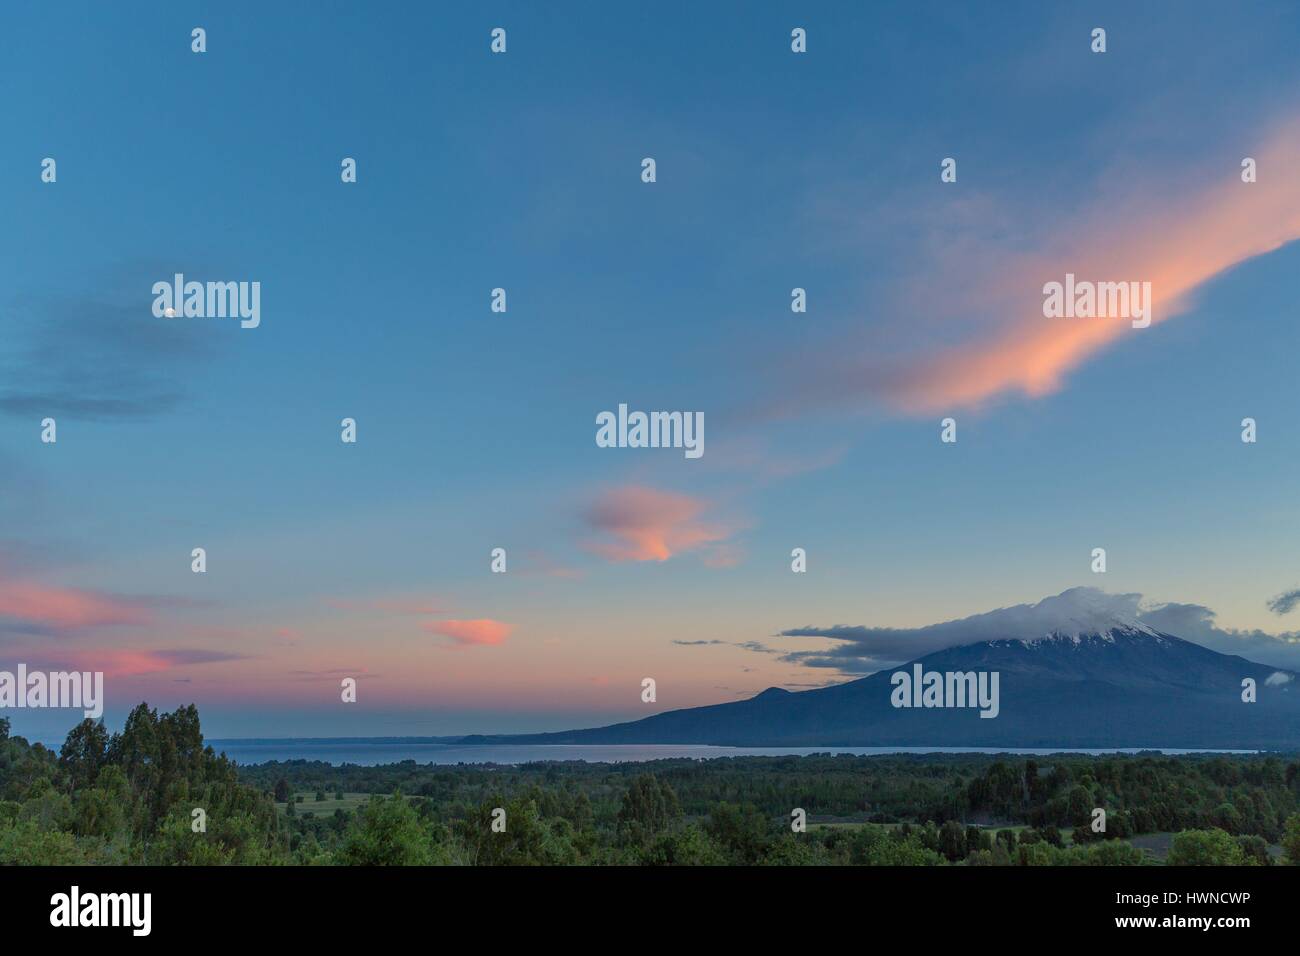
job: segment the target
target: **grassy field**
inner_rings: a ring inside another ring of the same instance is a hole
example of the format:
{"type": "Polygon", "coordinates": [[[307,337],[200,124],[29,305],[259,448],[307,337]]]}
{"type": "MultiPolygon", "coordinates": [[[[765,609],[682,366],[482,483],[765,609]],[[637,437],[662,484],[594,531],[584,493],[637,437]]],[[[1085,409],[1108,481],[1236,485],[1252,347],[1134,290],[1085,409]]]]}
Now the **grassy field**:
{"type": "MultiPolygon", "coordinates": [[[[1128,841],[1134,846],[1144,849],[1156,859],[1163,862],[1167,859],[1172,843],[1175,834],[1167,832],[1144,834],[1132,837],[1128,841]]],[[[1281,862],[1284,855],[1282,845],[1274,844],[1268,847],[1269,856],[1276,862],[1281,862]]]]}
{"type": "MultiPolygon", "coordinates": [[[[317,802],[315,792],[306,792],[294,795],[296,799],[300,795],[303,799],[295,805],[295,812],[299,814],[310,812],[318,816],[328,816],[333,814],[336,809],[342,809],[346,812],[352,812],[356,810],[369,800],[371,795],[367,793],[344,793],[342,801],[336,798],[334,793],[327,793],[325,800],[317,802]]],[[[276,807],[281,813],[285,811],[287,804],[277,802],[276,807]]]]}

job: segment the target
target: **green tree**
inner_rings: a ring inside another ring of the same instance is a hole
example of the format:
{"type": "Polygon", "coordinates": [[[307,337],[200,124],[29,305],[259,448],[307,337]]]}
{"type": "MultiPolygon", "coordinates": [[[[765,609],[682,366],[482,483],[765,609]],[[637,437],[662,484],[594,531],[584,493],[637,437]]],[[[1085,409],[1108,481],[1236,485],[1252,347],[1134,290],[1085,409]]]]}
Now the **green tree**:
{"type": "Polygon", "coordinates": [[[869,824],[859,828],[853,837],[849,850],[849,861],[855,865],[878,866],[903,866],[940,865],[944,863],[944,857],[938,852],[923,845],[919,836],[913,833],[905,834],[900,831],[891,832],[880,826],[869,824]]]}
{"type": "Polygon", "coordinates": [[[62,769],[68,774],[70,785],[74,791],[92,785],[107,760],[109,736],[102,722],[87,718],[70,731],[60,751],[59,763],[62,769]]]}
{"type": "Polygon", "coordinates": [[[358,866],[394,866],[421,865],[433,862],[430,835],[421,823],[415,811],[398,790],[392,797],[373,796],[358,812],[345,834],[337,856],[341,864],[358,866]]]}
{"type": "Polygon", "coordinates": [[[573,842],[574,831],[569,821],[562,818],[544,821],[536,804],[532,799],[517,798],[512,800],[487,800],[471,816],[458,824],[457,831],[464,843],[471,863],[478,865],[503,866],[561,865],[577,862],[577,855],[573,842]],[[502,819],[497,809],[504,811],[504,827],[492,825],[502,819]]]}
{"type": "Polygon", "coordinates": [[[78,847],[75,839],[70,833],[42,828],[35,820],[21,820],[9,826],[0,827],[0,865],[37,866],[66,865],[79,865],[86,861],[78,847]]]}
{"type": "Polygon", "coordinates": [[[1172,866],[1208,866],[1241,865],[1245,863],[1245,857],[1240,847],[1229,833],[1213,827],[1207,830],[1186,830],[1175,835],[1166,863],[1172,866]]]}
{"type": "MultiPolygon", "coordinates": [[[[1300,813],[1294,813],[1287,817],[1284,827],[1284,834],[1281,841],[1288,864],[1300,866],[1300,813]]],[[[1293,764],[1287,768],[1297,766],[1293,764]]]]}
{"type": "Polygon", "coordinates": [[[1021,866],[1047,866],[1056,865],[1063,862],[1064,851],[1044,840],[1030,843],[1021,843],[1017,850],[1017,864],[1021,866]]]}
{"type": "Polygon", "coordinates": [[[692,824],[671,831],[659,834],[651,844],[639,853],[639,862],[645,865],[658,866],[713,866],[724,865],[728,862],[726,854],[705,830],[696,825],[692,824]]]}
{"type": "Polygon", "coordinates": [[[1257,835],[1241,835],[1235,838],[1242,852],[1246,865],[1272,866],[1272,859],[1269,853],[1267,841],[1257,835]]]}
{"type": "Polygon", "coordinates": [[[771,827],[767,820],[757,808],[749,804],[739,806],[724,802],[716,805],[711,813],[707,829],[711,837],[730,854],[734,862],[745,865],[755,864],[764,856],[771,839],[771,827]]]}
{"type": "Polygon", "coordinates": [[[108,839],[118,835],[128,842],[130,837],[131,806],[134,798],[125,775],[118,766],[108,765],[100,770],[93,787],[85,788],[76,793],[74,831],[78,836],[90,836],[108,839]]]}
{"type": "Polygon", "coordinates": [[[945,822],[939,831],[939,842],[938,849],[948,860],[953,861],[964,859],[968,851],[968,837],[966,829],[954,819],[945,822]]]}
{"type": "Polygon", "coordinates": [[[807,834],[799,835],[792,833],[786,833],[776,839],[770,845],[761,862],[766,866],[810,866],[823,865],[827,863],[825,851],[815,839],[809,839],[807,834]]]}
{"type": "Polygon", "coordinates": [[[623,798],[617,818],[617,825],[620,836],[626,843],[643,844],[660,832],[680,816],[681,811],[677,796],[669,784],[660,781],[652,774],[645,774],[634,778],[623,798]]]}
{"type": "Polygon", "coordinates": [[[1069,850],[1068,863],[1076,865],[1105,866],[1123,866],[1146,865],[1151,862],[1144,851],[1120,840],[1105,840],[1069,850]]]}

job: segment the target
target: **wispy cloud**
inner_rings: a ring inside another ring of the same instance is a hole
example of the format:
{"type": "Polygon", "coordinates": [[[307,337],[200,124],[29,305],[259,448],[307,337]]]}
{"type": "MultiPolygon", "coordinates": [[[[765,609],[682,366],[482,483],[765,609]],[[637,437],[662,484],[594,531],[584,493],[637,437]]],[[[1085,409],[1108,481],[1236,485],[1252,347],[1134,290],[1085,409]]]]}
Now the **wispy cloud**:
{"type": "Polygon", "coordinates": [[[585,517],[590,527],[604,534],[605,538],[587,543],[590,550],[612,561],[664,561],[676,555],[705,548],[726,540],[734,533],[735,527],[719,521],[702,519],[708,506],[705,501],[690,496],[633,485],[605,491],[589,508],[585,517]]]}
{"type": "Polygon", "coordinates": [[[471,620],[444,620],[424,623],[422,627],[431,633],[447,637],[456,643],[462,645],[499,645],[505,642],[512,630],[512,626],[499,621],[488,619],[475,619],[471,620]]]}
{"type": "Polygon", "coordinates": [[[1040,397],[1060,389],[1070,371],[1123,337],[1150,334],[1122,319],[1046,319],[1042,314],[1042,284],[1062,280],[1067,272],[1092,281],[1150,281],[1154,300],[1153,325],[1185,313],[1199,287],[1239,265],[1300,238],[1300,180],[1288,172],[1300,150],[1300,123],[1290,119],[1267,134],[1254,154],[1260,173],[1258,183],[1242,183],[1235,165],[1206,172],[1199,183],[1172,183],[1163,164],[1152,169],[1150,181],[1126,184],[1123,191],[1099,196],[1092,209],[1051,213],[1058,232],[1039,237],[1036,251],[1008,250],[999,257],[982,256],[994,278],[971,281],[964,310],[942,339],[961,343],[909,353],[857,359],[843,342],[802,358],[803,375],[793,381],[783,377],[783,396],[770,410],[783,416],[818,407],[860,410],[875,406],[906,413],[932,413],[980,406],[1003,395],[1040,397]]]}
{"type": "Polygon", "coordinates": [[[178,407],[187,396],[187,374],[215,355],[216,339],[193,324],[165,321],[152,316],[150,283],[174,271],[161,266],[136,265],[107,278],[97,292],[19,300],[8,309],[10,328],[0,327],[11,344],[8,363],[0,364],[0,412],[28,417],[45,415],[94,421],[150,419],[178,407]]]}
{"type": "Polygon", "coordinates": [[[69,632],[109,626],[141,625],[152,620],[152,610],[157,604],[155,599],[122,596],[81,589],[45,586],[31,581],[0,581],[0,617],[9,619],[11,627],[18,630],[69,632]]]}
{"type": "Polygon", "coordinates": [[[1284,615],[1290,612],[1300,605],[1300,589],[1295,589],[1283,593],[1272,598],[1267,601],[1267,607],[1276,614],[1284,615]]]}
{"type": "Polygon", "coordinates": [[[1260,663],[1294,670],[1300,668],[1300,631],[1270,633],[1259,629],[1219,628],[1215,611],[1203,605],[1190,603],[1168,603],[1145,609],[1140,616],[1141,621],[1157,629],[1198,643],[1222,653],[1239,655],[1260,663]]]}
{"type": "Polygon", "coordinates": [[[14,649],[9,651],[9,656],[24,660],[31,666],[84,671],[101,671],[110,677],[126,677],[155,674],[178,668],[250,659],[249,655],[222,650],[203,648],[115,648],[85,648],[70,652],[65,649],[52,653],[46,648],[14,649]]]}

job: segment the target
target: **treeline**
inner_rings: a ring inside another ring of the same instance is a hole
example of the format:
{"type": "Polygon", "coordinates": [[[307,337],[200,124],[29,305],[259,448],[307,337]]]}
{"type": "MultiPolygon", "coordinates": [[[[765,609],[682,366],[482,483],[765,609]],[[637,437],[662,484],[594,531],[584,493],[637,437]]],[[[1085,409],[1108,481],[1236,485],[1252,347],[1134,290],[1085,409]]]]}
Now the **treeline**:
{"type": "Polygon", "coordinates": [[[1107,835],[1120,838],[1143,833],[1216,828],[1233,835],[1257,836],[1271,844],[1283,837],[1286,819],[1300,807],[1300,763],[1270,755],[1157,757],[1142,755],[1093,757],[1053,756],[1049,766],[1032,759],[1013,763],[997,759],[967,782],[955,803],[959,818],[988,817],[1021,821],[1036,827],[1050,825],[1073,828],[1076,842],[1093,838],[1089,823],[1095,808],[1107,809],[1107,835]]]}
{"type": "Polygon", "coordinates": [[[141,703],[116,735],[90,719],[75,727],[58,753],[10,734],[9,721],[0,718],[0,863],[11,864],[620,865],[1141,865],[1154,858],[1128,841],[1141,834],[1170,833],[1167,862],[1175,864],[1269,864],[1300,859],[1300,761],[1274,756],[1057,755],[1026,759],[989,755],[746,757],[615,764],[544,762],[514,766],[397,763],[376,768],[295,760],[239,768],[204,744],[195,707],[159,714],[141,703]],[[373,795],[323,813],[312,806],[347,794],[373,795]],[[1105,832],[1097,832],[1098,811],[1105,811],[1105,832]]]}
{"type": "Polygon", "coordinates": [[[374,767],[294,761],[241,768],[241,779],[268,791],[281,781],[296,792],[339,791],[389,794],[395,790],[426,799],[443,809],[476,805],[496,793],[515,794],[534,787],[584,793],[599,821],[611,822],[631,779],[649,770],[673,788],[686,816],[705,816],[719,802],[749,803],[771,817],[785,817],[798,806],[814,819],[884,823],[961,821],[980,825],[1015,824],[1063,829],[1090,828],[1095,807],[1107,810],[1107,832],[1117,836],[1218,827],[1233,835],[1258,835],[1271,844],[1280,841],[1286,817],[1300,809],[1300,759],[1265,755],[1061,755],[1013,760],[1004,755],[926,754],[875,756],[829,755],[658,760],[644,763],[594,764],[577,761],[506,766],[417,764],[413,761],[374,767]]]}
{"type": "MultiPolygon", "coordinates": [[[[659,760],[641,763],[542,762],[517,766],[419,765],[412,761],[374,767],[294,761],[241,768],[241,777],[262,788],[292,793],[402,793],[416,815],[434,829],[443,859],[468,862],[460,849],[465,840],[483,834],[484,812],[500,807],[509,819],[521,812],[532,844],[549,850],[532,862],[673,863],[943,864],[1108,865],[1149,863],[1153,857],[1127,843],[1127,837],[1174,832],[1168,863],[1271,864],[1270,846],[1284,845],[1291,860],[1300,858],[1300,762],[1271,755],[1152,755],[1068,755],[1012,760],[1003,755],[947,754],[868,756],[836,755],[659,760]],[[645,814],[648,785],[661,788],[665,811],[645,814]],[[795,808],[813,822],[804,834],[790,830],[795,808]],[[1095,830],[1098,809],[1105,811],[1105,832],[1095,830]]],[[[296,806],[295,846],[327,854],[354,821],[343,810],[317,816],[310,799],[296,806]]]]}
{"type": "Polygon", "coordinates": [[[53,865],[98,864],[252,864],[288,861],[290,839],[269,796],[240,782],[234,764],[204,745],[197,710],[193,705],[160,715],[143,703],[130,712],[122,732],[110,736],[102,723],[87,719],[70,732],[59,753],[10,735],[10,720],[0,718],[0,863],[53,865]]]}

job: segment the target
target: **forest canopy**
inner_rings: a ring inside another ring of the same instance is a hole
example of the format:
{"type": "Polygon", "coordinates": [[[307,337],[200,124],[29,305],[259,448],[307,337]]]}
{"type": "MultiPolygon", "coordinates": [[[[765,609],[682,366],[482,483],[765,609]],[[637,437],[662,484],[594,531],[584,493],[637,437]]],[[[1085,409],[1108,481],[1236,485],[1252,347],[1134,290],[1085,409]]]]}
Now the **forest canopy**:
{"type": "Polygon", "coordinates": [[[89,718],[73,727],[58,752],[11,734],[10,719],[0,717],[0,864],[297,865],[1266,865],[1300,863],[1300,758],[1295,755],[1056,755],[1037,757],[990,754],[753,756],[618,763],[546,761],[513,766],[496,764],[339,766],[304,759],[240,767],[205,744],[194,705],[163,714],[141,703],[117,733],[89,718]]]}

